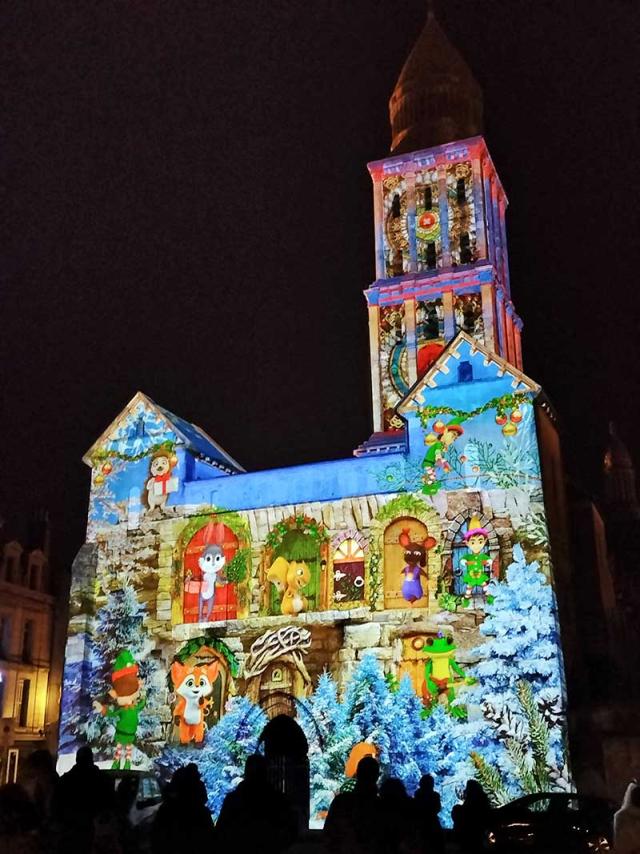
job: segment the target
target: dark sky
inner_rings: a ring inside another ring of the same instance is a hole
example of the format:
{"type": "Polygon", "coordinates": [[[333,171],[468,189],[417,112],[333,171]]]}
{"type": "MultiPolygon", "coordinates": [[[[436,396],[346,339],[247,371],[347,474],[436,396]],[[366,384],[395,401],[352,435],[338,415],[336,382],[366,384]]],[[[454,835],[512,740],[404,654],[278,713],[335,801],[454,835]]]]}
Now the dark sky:
{"type": "MultiPolygon", "coordinates": [[[[4,5],[2,48],[4,214],[9,224],[0,305],[2,463],[0,473],[0,510],[12,531],[34,503],[52,509],[57,563],[69,562],[83,538],[90,476],[80,457],[139,388],[180,415],[201,425],[249,470],[346,455],[370,433],[368,334],[363,291],[373,279],[372,203],[366,161],[386,156],[389,140],[387,101],[403,62],[425,21],[425,0],[251,0],[160,3],[154,0],[22,2],[4,5]]],[[[638,2],[521,2],[517,0],[449,0],[437,4],[438,19],[470,64],[485,92],[486,139],[509,198],[508,228],[513,300],[523,319],[525,370],[546,387],[560,415],[569,470],[595,492],[607,420],[613,418],[635,457],[640,459],[638,428],[638,203],[637,66],[638,2]]]]}

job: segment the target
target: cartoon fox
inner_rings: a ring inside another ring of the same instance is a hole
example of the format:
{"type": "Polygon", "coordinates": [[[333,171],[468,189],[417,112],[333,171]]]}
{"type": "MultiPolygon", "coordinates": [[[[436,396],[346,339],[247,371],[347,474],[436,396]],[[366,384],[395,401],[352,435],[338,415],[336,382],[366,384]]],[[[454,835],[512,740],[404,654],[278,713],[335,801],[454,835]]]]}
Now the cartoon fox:
{"type": "Polygon", "coordinates": [[[219,673],[219,663],[215,661],[205,666],[188,666],[176,661],[171,665],[171,676],[178,699],[174,711],[174,722],[179,728],[179,738],[181,744],[188,744],[192,742],[199,744],[203,742],[205,729],[205,718],[211,706],[211,701],[205,699],[213,692],[213,685],[219,673]]]}

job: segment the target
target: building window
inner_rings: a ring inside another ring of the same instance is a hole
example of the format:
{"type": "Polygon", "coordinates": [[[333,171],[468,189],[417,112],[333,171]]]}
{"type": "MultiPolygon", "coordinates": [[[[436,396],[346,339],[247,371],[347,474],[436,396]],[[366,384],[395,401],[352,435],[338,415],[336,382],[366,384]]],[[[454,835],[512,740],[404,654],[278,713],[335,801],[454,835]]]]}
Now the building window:
{"type": "Polygon", "coordinates": [[[0,658],[6,659],[10,653],[11,641],[11,621],[9,615],[0,615],[0,658]]]}
{"type": "Polygon", "coordinates": [[[19,748],[12,748],[8,750],[7,757],[7,765],[5,781],[7,783],[15,783],[17,780],[19,757],[19,748]]]}
{"type": "Polygon", "coordinates": [[[458,366],[458,382],[461,383],[471,382],[473,379],[473,368],[472,364],[468,361],[462,361],[458,366]]]}
{"type": "Polygon", "coordinates": [[[12,555],[5,558],[5,577],[8,582],[15,583],[17,582],[17,559],[15,555],[12,555]]]}
{"type": "Polygon", "coordinates": [[[16,712],[15,716],[18,722],[18,726],[23,727],[27,727],[29,707],[30,689],[31,679],[20,679],[17,686],[16,701],[16,712]]]}
{"type": "Polygon", "coordinates": [[[460,261],[462,264],[471,263],[473,259],[470,243],[470,235],[466,232],[460,233],[460,261]]]}
{"type": "Polygon", "coordinates": [[[26,620],[24,624],[22,644],[22,661],[29,663],[33,660],[34,630],[34,620],[26,620]]]}
{"type": "Polygon", "coordinates": [[[363,547],[354,538],[346,538],[335,550],[333,558],[333,598],[338,603],[363,601],[365,597],[365,561],[363,547]]]}
{"type": "Polygon", "coordinates": [[[36,591],[40,589],[40,570],[41,568],[39,564],[34,562],[29,565],[28,582],[29,588],[36,591]]]}
{"type": "Polygon", "coordinates": [[[384,609],[401,608],[428,608],[429,596],[428,562],[429,552],[436,542],[430,535],[426,525],[414,518],[403,517],[394,521],[384,530],[384,609]]]}

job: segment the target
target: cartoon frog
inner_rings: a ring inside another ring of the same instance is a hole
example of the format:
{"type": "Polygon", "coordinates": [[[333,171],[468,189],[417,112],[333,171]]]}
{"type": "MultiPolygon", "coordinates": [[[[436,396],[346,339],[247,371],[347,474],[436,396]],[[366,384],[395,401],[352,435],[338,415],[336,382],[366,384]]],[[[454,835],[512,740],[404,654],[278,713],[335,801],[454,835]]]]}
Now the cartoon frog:
{"type": "Polygon", "coordinates": [[[437,637],[428,637],[422,651],[428,656],[425,665],[425,682],[423,688],[423,698],[426,706],[430,706],[442,697],[446,696],[449,711],[452,716],[459,718],[466,718],[466,710],[464,706],[452,704],[456,698],[455,687],[455,675],[465,680],[465,684],[474,684],[475,680],[471,677],[467,677],[465,672],[455,660],[456,646],[453,637],[439,632],[437,637]]]}

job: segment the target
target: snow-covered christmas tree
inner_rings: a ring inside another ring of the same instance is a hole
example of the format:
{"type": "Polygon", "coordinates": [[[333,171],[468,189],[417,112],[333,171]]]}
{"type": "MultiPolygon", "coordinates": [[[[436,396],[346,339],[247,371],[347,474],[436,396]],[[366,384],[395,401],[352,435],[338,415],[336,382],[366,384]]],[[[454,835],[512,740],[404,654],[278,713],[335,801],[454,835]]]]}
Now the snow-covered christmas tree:
{"type": "MultiPolygon", "coordinates": [[[[163,739],[162,727],[158,715],[160,707],[164,704],[167,690],[160,662],[150,654],[155,644],[148,634],[142,630],[145,608],[139,600],[128,573],[121,573],[119,589],[108,592],[105,605],[99,609],[92,636],[89,642],[89,666],[84,673],[83,695],[107,704],[111,703],[108,693],[111,686],[110,679],[113,664],[119,652],[128,649],[139,667],[139,673],[145,705],[140,717],[133,758],[135,764],[144,763],[144,756],[151,756],[156,752],[154,742],[163,739]]],[[[92,711],[80,720],[77,727],[79,734],[89,742],[109,750],[112,744],[114,728],[113,722],[98,713],[92,711]]]]}
{"type": "Polygon", "coordinates": [[[496,802],[503,802],[510,797],[550,788],[566,788],[569,783],[566,765],[564,708],[565,698],[555,596],[551,586],[535,562],[527,564],[523,549],[517,544],[514,549],[514,562],[508,567],[505,583],[492,583],[488,591],[494,599],[486,608],[486,618],[479,631],[488,639],[471,652],[479,661],[471,670],[478,682],[464,697],[470,711],[474,705],[481,710],[482,720],[473,722],[472,715],[466,731],[472,736],[474,761],[477,776],[496,802]]]}
{"type": "Polygon", "coordinates": [[[227,702],[225,713],[219,723],[206,732],[204,745],[201,749],[173,744],[168,744],[156,762],[168,778],[178,768],[192,762],[197,765],[208,792],[208,806],[214,816],[218,816],[225,796],[241,782],[247,757],[258,751],[260,737],[268,719],[263,710],[244,697],[234,697],[227,702]]]}

